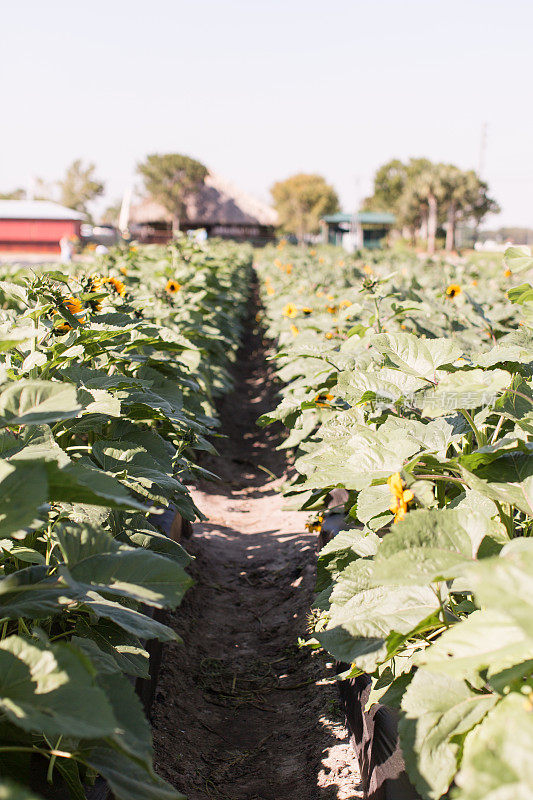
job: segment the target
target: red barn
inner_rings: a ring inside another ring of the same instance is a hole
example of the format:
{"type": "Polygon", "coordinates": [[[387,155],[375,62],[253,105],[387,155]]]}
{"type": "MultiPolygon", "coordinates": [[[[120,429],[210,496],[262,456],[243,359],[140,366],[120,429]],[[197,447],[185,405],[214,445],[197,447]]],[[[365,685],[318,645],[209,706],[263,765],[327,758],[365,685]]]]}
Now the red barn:
{"type": "Polygon", "coordinates": [[[60,253],[59,241],[64,236],[79,237],[83,215],[73,210],[49,201],[27,200],[0,200],[0,251],[9,251],[47,253],[60,253]]]}

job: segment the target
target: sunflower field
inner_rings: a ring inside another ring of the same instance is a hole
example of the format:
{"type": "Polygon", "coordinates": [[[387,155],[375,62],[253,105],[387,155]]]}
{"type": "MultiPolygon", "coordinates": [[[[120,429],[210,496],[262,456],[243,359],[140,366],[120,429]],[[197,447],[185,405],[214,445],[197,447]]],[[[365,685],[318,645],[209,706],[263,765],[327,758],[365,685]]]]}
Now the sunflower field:
{"type": "Polygon", "coordinates": [[[409,777],[423,799],[514,800],[533,796],[533,504],[533,287],[526,281],[533,273],[533,259],[523,248],[509,248],[503,262],[500,256],[478,256],[453,262],[425,260],[416,255],[375,254],[362,261],[330,248],[302,251],[282,243],[265,251],[258,264],[267,334],[276,346],[277,373],[282,385],[280,406],[260,419],[263,426],[279,420],[288,428],[283,446],[294,452],[295,476],[285,491],[292,503],[310,512],[309,528],[319,530],[332,510],[345,516],[343,529],[320,551],[311,647],[322,648],[344,665],[344,679],[367,673],[373,679],[368,707],[378,702],[398,711],[400,741],[409,777]],[[331,509],[332,490],[341,490],[341,506],[331,509]]]}
{"type": "Polygon", "coordinates": [[[43,795],[81,799],[98,774],[105,777],[117,800],[170,800],[181,796],[153,772],[150,727],[131,681],[148,675],[147,639],[174,640],[177,635],[151,612],[176,607],[192,582],[186,571],[190,558],[180,544],[163,534],[160,522],[165,509],[179,512],[187,521],[199,516],[186,485],[203,471],[197,462],[200,451],[212,451],[217,428],[214,401],[231,387],[229,368],[240,341],[246,309],[252,250],[218,242],[206,248],[180,241],[165,248],[121,249],[72,269],[70,275],[57,270],[33,271],[3,266],[0,284],[0,548],[0,752],[2,760],[0,796],[28,800],[43,795]]]}

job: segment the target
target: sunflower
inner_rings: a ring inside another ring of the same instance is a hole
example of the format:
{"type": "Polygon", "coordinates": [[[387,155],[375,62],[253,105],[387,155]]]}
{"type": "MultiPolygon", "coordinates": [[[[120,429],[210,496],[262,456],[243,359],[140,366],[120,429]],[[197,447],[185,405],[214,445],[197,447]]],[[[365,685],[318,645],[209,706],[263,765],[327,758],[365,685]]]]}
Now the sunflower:
{"type": "Polygon", "coordinates": [[[124,265],[120,267],[119,270],[124,276],[127,276],[127,269],[124,265]]]}
{"type": "Polygon", "coordinates": [[[288,303],[284,306],[283,311],[283,315],[289,318],[293,318],[297,316],[298,314],[298,310],[296,306],[292,303],[288,303]]]}
{"type": "Polygon", "coordinates": [[[274,261],[274,265],[279,269],[282,269],[283,267],[283,263],[280,258],[276,258],[274,261]]]}
{"type": "Polygon", "coordinates": [[[281,239],[277,246],[278,251],[279,250],[283,250],[286,245],[287,245],[287,240],[285,239],[281,239]]]}
{"type": "MultiPolygon", "coordinates": [[[[79,318],[77,315],[84,311],[84,307],[82,303],[78,298],[72,296],[62,301],[61,305],[68,310],[71,314],[75,316],[81,325],[85,324],[86,320],[84,316],[79,318]]],[[[67,332],[73,329],[72,327],[67,321],[63,320],[56,325],[56,330],[63,332],[67,332]]],[[[59,310],[54,310],[52,315],[57,315],[59,310]]]]}
{"type": "Polygon", "coordinates": [[[339,308],[341,309],[350,307],[352,304],[352,302],[348,300],[342,300],[339,304],[339,308]]]}
{"type": "Polygon", "coordinates": [[[510,269],[508,267],[504,272],[504,277],[511,277],[512,273],[510,269]]]}
{"type": "Polygon", "coordinates": [[[373,272],[372,268],[368,265],[364,265],[363,268],[364,273],[368,275],[372,275],[373,273],[373,272]]]}
{"type": "Polygon", "coordinates": [[[456,284],[451,284],[447,287],[446,292],[446,296],[451,299],[452,299],[459,295],[462,291],[462,289],[460,285],[456,284]]]}
{"type": "Polygon", "coordinates": [[[315,398],[315,402],[318,407],[328,408],[330,402],[334,401],[334,396],[329,393],[324,394],[318,394],[315,398]]]}
{"type": "Polygon", "coordinates": [[[334,335],[334,333],[332,332],[326,332],[325,337],[327,339],[332,339],[334,335]]]}
{"type": "Polygon", "coordinates": [[[393,499],[389,509],[394,515],[394,523],[403,520],[408,509],[408,504],[414,499],[414,495],[412,491],[404,488],[404,483],[399,472],[396,472],[388,478],[387,483],[391,492],[393,499]]]}
{"type": "Polygon", "coordinates": [[[299,330],[297,326],[293,324],[291,324],[290,327],[291,332],[295,338],[299,333],[299,330]]]}
{"type": "Polygon", "coordinates": [[[169,294],[175,294],[181,290],[182,286],[180,283],[173,279],[169,279],[166,284],[165,291],[169,294]]]}
{"type": "Polygon", "coordinates": [[[309,307],[306,306],[302,308],[302,312],[306,315],[309,315],[313,313],[313,309],[309,307]]]}
{"type": "Polygon", "coordinates": [[[336,306],[328,306],[327,308],[326,306],[326,311],[331,314],[333,314],[335,313],[337,309],[336,306]]]}
{"type": "Polygon", "coordinates": [[[312,521],[307,522],[305,526],[309,532],[320,532],[322,523],[324,519],[323,515],[320,514],[312,521]]]}
{"type": "Polygon", "coordinates": [[[124,297],[126,290],[125,284],[117,278],[113,277],[109,277],[104,280],[104,283],[112,286],[114,291],[121,297],[124,297]]]}

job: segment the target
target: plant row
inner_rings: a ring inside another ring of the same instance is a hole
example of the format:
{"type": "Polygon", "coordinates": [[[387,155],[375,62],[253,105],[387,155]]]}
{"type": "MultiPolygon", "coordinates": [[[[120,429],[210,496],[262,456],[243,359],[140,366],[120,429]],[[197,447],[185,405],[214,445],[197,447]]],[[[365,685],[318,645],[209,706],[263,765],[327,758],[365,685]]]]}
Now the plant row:
{"type": "Polygon", "coordinates": [[[198,515],[186,484],[204,472],[198,462],[201,450],[212,450],[217,424],[213,402],[231,386],[229,367],[239,343],[246,306],[251,250],[221,243],[202,248],[180,240],[166,248],[122,249],[73,269],[70,275],[55,269],[36,272],[5,267],[0,286],[0,554],[0,795],[11,800],[23,800],[42,795],[80,799],[98,774],[104,777],[118,800],[170,800],[181,796],[153,772],[151,730],[131,681],[149,675],[145,640],[176,641],[176,633],[154,617],[153,610],[176,607],[192,581],[185,569],[191,560],[181,545],[163,534],[161,514],[176,511],[189,521],[198,515]]]}
{"type": "Polygon", "coordinates": [[[523,280],[533,273],[533,260],[525,249],[511,248],[504,258],[485,256],[447,262],[390,252],[350,258],[331,248],[302,251],[281,244],[265,253],[259,267],[267,335],[277,343],[278,374],[283,386],[279,407],[262,418],[262,425],[280,420],[289,431],[283,446],[295,450],[295,477],[286,491],[301,508],[311,511],[310,528],[319,528],[331,505],[331,491],[341,486],[345,528],[320,551],[311,646],[322,647],[346,666],[343,678],[368,673],[373,682],[367,708],[378,702],[398,710],[400,741],[409,777],[423,799],[508,800],[533,796],[533,594],[533,331],[533,288],[523,280]]]}

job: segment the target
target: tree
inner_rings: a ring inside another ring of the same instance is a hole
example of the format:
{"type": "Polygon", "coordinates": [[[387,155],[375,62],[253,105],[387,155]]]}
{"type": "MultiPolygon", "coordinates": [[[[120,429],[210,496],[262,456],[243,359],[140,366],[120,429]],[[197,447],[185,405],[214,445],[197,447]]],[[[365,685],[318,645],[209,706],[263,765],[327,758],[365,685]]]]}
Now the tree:
{"type": "Polygon", "coordinates": [[[117,225],[119,218],[122,205],[122,201],[118,199],[106,207],[102,213],[100,218],[102,223],[112,225],[117,225]]]}
{"type": "Polygon", "coordinates": [[[95,164],[91,163],[84,167],[82,163],[81,159],[76,159],[67,169],[65,177],[57,182],[59,190],[59,199],[62,205],[71,208],[89,216],[88,204],[97,197],[103,194],[104,190],[104,184],[95,177],[95,164]]]}
{"type": "Polygon", "coordinates": [[[153,154],[148,156],[144,162],[138,165],[137,170],[143,178],[146,192],[166,209],[172,217],[173,231],[180,231],[180,221],[185,215],[187,200],[201,188],[209,171],[202,163],[187,156],[179,154],[153,154]]]}
{"type": "Polygon", "coordinates": [[[407,230],[413,242],[417,234],[427,242],[428,253],[435,252],[437,229],[439,225],[446,225],[446,250],[452,250],[455,243],[455,232],[458,221],[473,220],[477,229],[486,214],[499,212],[498,204],[488,194],[488,187],[473,170],[464,171],[452,164],[434,163],[424,158],[416,158],[404,163],[396,159],[389,161],[376,172],[374,183],[374,194],[365,201],[365,207],[369,210],[390,211],[396,215],[397,227],[407,230]]]}
{"type": "Polygon", "coordinates": [[[320,228],[320,220],[323,215],[339,211],[339,199],[333,187],[328,184],[321,175],[299,173],[273,185],[271,192],[281,227],[288,233],[292,233],[296,235],[300,243],[304,242],[309,234],[318,232],[320,228]]]}
{"type": "Polygon", "coordinates": [[[26,198],[27,194],[25,189],[21,188],[18,188],[11,191],[3,193],[0,193],[0,200],[21,200],[26,198]]]}

